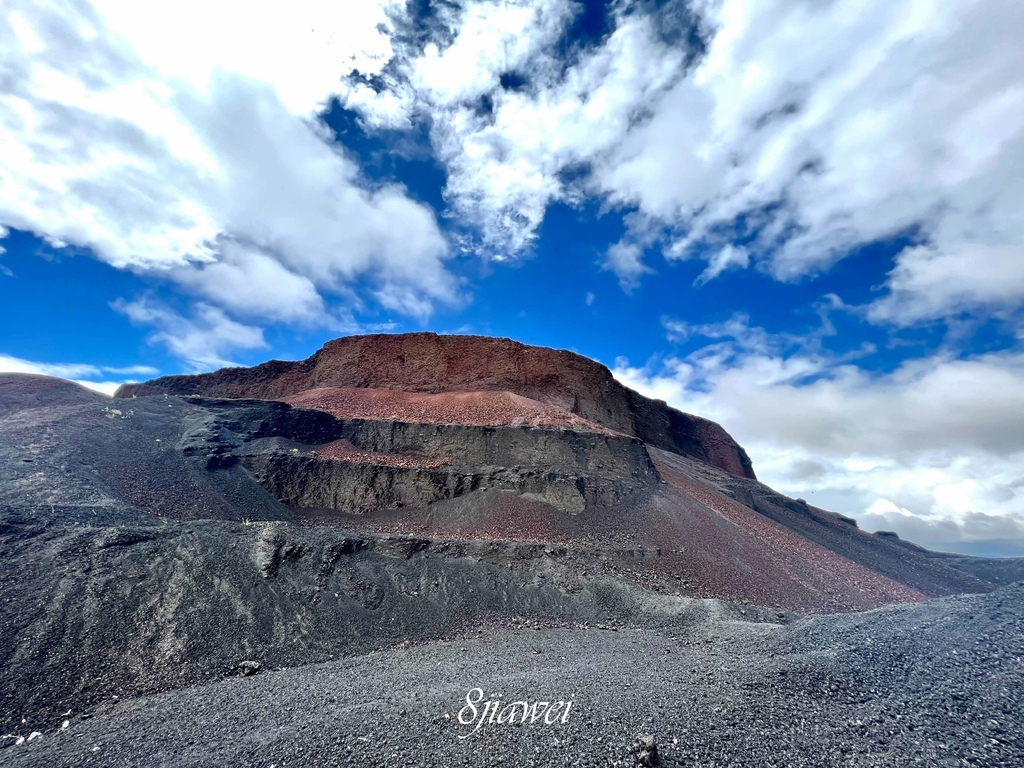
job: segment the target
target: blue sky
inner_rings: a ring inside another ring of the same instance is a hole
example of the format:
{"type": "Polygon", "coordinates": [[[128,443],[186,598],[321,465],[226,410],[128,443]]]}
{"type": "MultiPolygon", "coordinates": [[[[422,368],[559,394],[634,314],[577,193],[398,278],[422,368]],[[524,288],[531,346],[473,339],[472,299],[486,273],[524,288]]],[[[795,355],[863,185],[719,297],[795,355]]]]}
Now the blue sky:
{"type": "Polygon", "coordinates": [[[535,0],[313,2],[275,14],[254,14],[228,2],[184,2],[172,12],[114,3],[45,6],[17,0],[1,22],[0,159],[0,368],[65,376],[107,391],[126,379],[307,356],[327,340],[348,333],[425,330],[495,335],[577,351],[607,364],[627,385],[723,423],[750,451],[760,478],[787,492],[931,546],[1024,555],[1024,59],[1013,32],[1024,20],[1019,3],[714,0],[622,4],[535,0]]]}

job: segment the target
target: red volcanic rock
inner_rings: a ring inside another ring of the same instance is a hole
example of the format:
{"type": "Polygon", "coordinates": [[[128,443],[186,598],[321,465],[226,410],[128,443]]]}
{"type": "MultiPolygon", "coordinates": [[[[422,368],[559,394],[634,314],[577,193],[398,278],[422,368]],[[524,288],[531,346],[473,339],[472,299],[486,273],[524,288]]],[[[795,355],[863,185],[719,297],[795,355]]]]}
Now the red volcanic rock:
{"type": "Polygon", "coordinates": [[[571,413],[557,406],[539,402],[510,392],[457,392],[433,394],[382,389],[356,388],[318,388],[279,398],[292,405],[326,411],[340,418],[358,418],[419,423],[456,424],[475,426],[519,426],[554,427],[610,434],[614,431],[571,413]]]}
{"type": "MultiPolygon", "coordinates": [[[[272,361],[250,368],[229,368],[206,374],[162,377],[142,384],[123,385],[116,394],[117,398],[161,394],[292,400],[298,394],[317,389],[350,389],[388,390],[427,394],[485,392],[508,392],[617,432],[636,436],[650,445],[690,456],[739,476],[755,477],[748,455],[718,423],[676,410],[632,391],[616,381],[607,367],[570,351],[529,346],[507,339],[417,333],[394,335],[348,336],[330,342],[308,359],[296,362],[272,361]]],[[[414,407],[437,411],[438,405],[408,401],[401,408],[414,407]]],[[[565,419],[554,411],[546,411],[546,418],[565,419]]],[[[537,416],[535,405],[526,410],[537,416]]],[[[338,409],[324,408],[344,416],[338,409]]],[[[359,399],[361,405],[373,396],[359,399]]]]}

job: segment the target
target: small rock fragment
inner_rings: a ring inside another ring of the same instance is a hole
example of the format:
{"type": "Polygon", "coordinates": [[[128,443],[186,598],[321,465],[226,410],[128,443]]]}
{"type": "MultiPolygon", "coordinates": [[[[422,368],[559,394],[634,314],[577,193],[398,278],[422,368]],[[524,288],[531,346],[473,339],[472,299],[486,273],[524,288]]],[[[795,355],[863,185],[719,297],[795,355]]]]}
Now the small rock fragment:
{"type": "Polygon", "coordinates": [[[653,768],[661,765],[660,755],[659,755],[654,736],[649,734],[639,736],[633,743],[632,750],[636,759],[636,765],[648,768],[653,768]]]}
{"type": "Polygon", "coordinates": [[[237,673],[242,676],[251,676],[255,675],[261,671],[261,666],[260,662],[252,660],[245,660],[238,663],[236,666],[237,673]]]}

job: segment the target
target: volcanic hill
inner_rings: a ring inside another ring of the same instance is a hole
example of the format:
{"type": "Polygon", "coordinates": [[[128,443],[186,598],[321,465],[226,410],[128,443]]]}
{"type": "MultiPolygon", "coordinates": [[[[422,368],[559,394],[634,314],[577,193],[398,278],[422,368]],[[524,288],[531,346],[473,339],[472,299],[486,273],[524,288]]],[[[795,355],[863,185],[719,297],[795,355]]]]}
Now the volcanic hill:
{"type": "Polygon", "coordinates": [[[296,362],[270,361],[254,368],[228,368],[209,374],[167,377],[119,388],[116,397],[130,397],[157,393],[213,397],[275,399],[324,410],[340,417],[483,426],[535,425],[592,431],[596,425],[639,438],[649,445],[683,454],[740,476],[755,477],[748,456],[720,426],[708,420],[670,408],[663,402],[651,400],[619,384],[605,366],[572,352],[529,346],[508,339],[423,333],[344,337],[330,342],[307,360],[296,362]]]}
{"type": "Polygon", "coordinates": [[[152,396],[201,398],[206,413],[222,414],[216,423],[207,416],[179,439],[183,453],[205,454],[211,467],[239,460],[275,498],[308,523],[339,523],[365,531],[556,544],[596,551],[632,552],[637,571],[653,582],[681,582],[691,594],[742,599],[803,611],[859,610],[898,601],[990,588],[985,582],[892,540],[858,532],[853,521],[784,497],[757,483],[748,455],[720,425],[643,396],[619,384],[605,366],[574,353],[529,346],[508,339],[418,333],[345,337],[331,342],[305,361],[273,361],[251,368],[230,368],[207,374],[165,377],[119,388],[115,399],[139,403],[152,396]],[[331,415],[297,429],[267,422],[244,434],[226,425],[244,413],[252,420],[296,420],[291,411],[257,401],[278,401],[331,415]]]}
{"type": "MultiPolygon", "coordinates": [[[[944,555],[858,529],[854,521],[787,497],[758,482],[747,454],[720,425],[631,392],[600,364],[569,352],[527,346],[508,339],[421,334],[353,336],[332,341],[310,358],[125,385],[111,399],[58,379],[16,374],[0,375],[0,727],[16,735],[30,723],[55,729],[67,712],[103,713],[113,699],[180,689],[255,668],[293,668],[390,648],[497,633],[500,639],[524,626],[579,632],[596,625],[689,636],[776,637],[789,626],[819,631],[798,616],[863,611],[950,595],[990,592],[1024,576],[1021,563],[944,555]]],[[[82,763],[70,747],[25,751],[47,765],[82,763]]],[[[121,723],[114,709],[101,722],[121,723]]]]}

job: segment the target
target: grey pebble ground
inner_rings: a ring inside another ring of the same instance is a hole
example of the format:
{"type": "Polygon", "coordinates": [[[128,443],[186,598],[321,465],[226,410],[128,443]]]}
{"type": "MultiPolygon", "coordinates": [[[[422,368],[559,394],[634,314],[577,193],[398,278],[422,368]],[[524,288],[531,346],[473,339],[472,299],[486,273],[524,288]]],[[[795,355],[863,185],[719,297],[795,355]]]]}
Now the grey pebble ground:
{"type": "Polygon", "coordinates": [[[809,618],[787,626],[720,619],[675,635],[650,629],[584,629],[497,630],[492,638],[432,643],[240,678],[119,703],[88,719],[73,718],[66,729],[0,751],[0,763],[10,766],[256,766],[282,768],[305,766],[628,766],[642,764],[634,745],[639,736],[653,735],[661,766],[1022,766],[1024,760],[1024,583],[986,595],[958,597],[858,614],[809,618]],[[571,699],[574,703],[567,724],[485,725],[469,739],[457,716],[470,688],[504,699],[571,699]]]}

